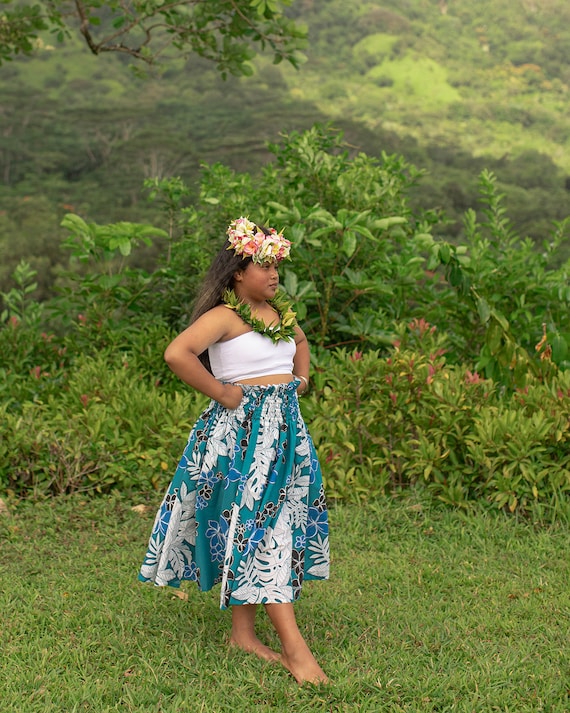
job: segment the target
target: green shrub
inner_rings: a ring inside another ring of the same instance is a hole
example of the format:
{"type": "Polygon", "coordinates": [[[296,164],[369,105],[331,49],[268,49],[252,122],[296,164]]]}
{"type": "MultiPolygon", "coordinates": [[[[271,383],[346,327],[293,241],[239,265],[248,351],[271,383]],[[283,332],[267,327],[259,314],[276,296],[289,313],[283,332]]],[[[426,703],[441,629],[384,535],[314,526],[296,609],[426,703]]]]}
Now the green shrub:
{"type": "Polygon", "coordinates": [[[65,369],[70,357],[63,343],[46,324],[45,305],[34,300],[32,296],[36,286],[35,280],[36,274],[27,263],[23,262],[16,267],[13,275],[15,286],[7,293],[0,293],[4,306],[0,318],[0,396],[5,403],[9,403],[11,409],[18,410],[24,402],[41,398],[60,389],[65,369]]]}
{"type": "MultiPolygon", "coordinates": [[[[479,499],[512,512],[528,513],[542,507],[543,518],[557,507],[570,487],[570,372],[563,372],[545,382],[534,378],[523,388],[511,393],[498,390],[492,380],[445,361],[445,338],[424,320],[417,320],[399,330],[401,339],[387,358],[377,351],[353,352],[342,350],[320,354],[311,392],[300,402],[322,464],[328,495],[333,500],[357,501],[412,485],[424,487],[437,499],[454,506],[466,508],[479,499]]],[[[4,436],[0,444],[0,489],[24,497],[84,491],[106,492],[112,489],[145,491],[164,488],[180,455],[189,429],[207,399],[177,383],[159,384],[151,375],[155,357],[151,351],[146,371],[141,366],[145,354],[104,351],[94,357],[76,357],[59,392],[47,391],[17,408],[7,400],[0,409],[4,436]]]]}
{"type": "Polygon", "coordinates": [[[569,485],[568,422],[570,385],[562,370],[570,368],[568,263],[560,263],[570,219],[560,222],[540,253],[531,239],[521,240],[512,229],[493,173],[481,173],[482,218],[470,209],[464,215],[464,245],[452,245],[436,238],[443,217],[436,209],[414,214],[407,195],[421,174],[400,157],[383,155],[381,160],[350,152],[337,131],[317,126],[302,134],[292,133],[271,149],[276,159],[256,177],[217,165],[204,167],[197,205],[185,205],[191,193],[179,178],[146,182],[152,198],[160,202],[168,231],[133,222],[98,226],[69,213],[63,221],[71,236],[63,243],[73,253],[69,271],[59,273],[59,295],[42,305],[35,300],[35,271],[22,262],[14,274],[15,288],[0,294],[0,391],[3,438],[0,444],[0,487],[21,495],[161,487],[181,449],[184,435],[206,399],[183,388],[161,357],[174,332],[186,326],[195,289],[230,220],[243,213],[270,225],[284,226],[295,247],[295,263],[283,265],[282,279],[316,354],[314,389],[301,403],[320,455],[330,498],[357,500],[412,484],[421,484],[442,501],[463,508],[478,498],[516,513],[559,506],[569,485]],[[127,259],[132,250],[153,236],[168,248],[163,265],[150,276],[127,259]]]}
{"type": "Polygon", "coordinates": [[[56,494],[90,490],[105,492],[115,488],[123,490],[163,489],[181,453],[188,430],[205,403],[205,397],[183,387],[173,394],[160,392],[155,385],[117,355],[113,361],[109,354],[103,353],[94,358],[79,358],[64,390],[57,395],[50,394],[45,401],[26,402],[20,411],[15,413],[5,404],[0,412],[3,425],[4,437],[0,446],[0,489],[10,491],[19,496],[56,494]]]}
{"type": "Polygon", "coordinates": [[[375,351],[363,353],[338,350],[321,361],[312,392],[303,401],[303,408],[322,464],[329,497],[342,500],[359,500],[410,485],[423,485],[437,498],[453,506],[466,507],[478,500],[484,500],[498,507],[525,513],[538,505],[554,505],[570,487],[570,424],[570,373],[562,372],[547,382],[535,378],[522,390],[511,393],[497,390],[493,381],[459,366],[446,364],[442,340],[427,323],[415,321],[410,331],[423,331],[416,350],[398,345],[387,359],[375,351]]]}

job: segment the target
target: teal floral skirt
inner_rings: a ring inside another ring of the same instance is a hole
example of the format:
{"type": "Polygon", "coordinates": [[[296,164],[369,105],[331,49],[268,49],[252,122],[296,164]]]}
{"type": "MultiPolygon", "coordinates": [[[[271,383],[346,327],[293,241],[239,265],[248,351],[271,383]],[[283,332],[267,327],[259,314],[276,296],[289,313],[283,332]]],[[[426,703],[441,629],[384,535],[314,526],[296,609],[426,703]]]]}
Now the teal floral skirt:
{"type": "Polygon", "coordinates": [[[139,579],[176,587],[184,580],[194,581],[205,592],[221,582],[221,609],[232,605],[291,602],[299,597],[303,580],[329,578],[328,518],[320,468],[314,447],[301,415],[296,390],[299,380],[290,383],[267,386],[243,386],[244,396],[238,409],[229,410],[212,400],[195,425],[174,476],[157,514],[139,579]]]}

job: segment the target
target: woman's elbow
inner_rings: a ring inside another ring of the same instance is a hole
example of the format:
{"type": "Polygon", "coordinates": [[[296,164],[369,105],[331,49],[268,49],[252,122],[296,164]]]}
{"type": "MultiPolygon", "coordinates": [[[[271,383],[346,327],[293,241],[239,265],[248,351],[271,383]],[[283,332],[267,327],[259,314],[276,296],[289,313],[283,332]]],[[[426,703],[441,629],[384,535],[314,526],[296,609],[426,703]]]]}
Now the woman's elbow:
{"type": "Polygon", "coordinates": [[[181,369],[185,370],[193,365],[197,357],[192,351],[179,346],[170,344],[164,352],[164,359],[170,369],[177,373],[181,369]]]}
{"type": "Polygon", "coordinates": [[[169,345],[166,349],[163,356],[165,361],[170,368],[179,360],[179,350],[171,345],[169,345]]]}

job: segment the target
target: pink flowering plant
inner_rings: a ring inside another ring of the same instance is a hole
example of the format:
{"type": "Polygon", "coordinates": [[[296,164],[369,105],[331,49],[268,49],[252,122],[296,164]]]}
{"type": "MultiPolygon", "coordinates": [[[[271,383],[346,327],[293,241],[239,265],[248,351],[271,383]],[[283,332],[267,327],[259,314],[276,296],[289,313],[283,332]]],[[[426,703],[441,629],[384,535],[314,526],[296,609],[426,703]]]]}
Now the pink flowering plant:
{"type": "Polygon", "coordinates": [[[269,228],[268,236],[246,217],[240,217],[232,222],[227,231],[228,240],[230,244],[227,249],[232,249],[239,255],[251,258],[253,262],[260,264],[270,261],[275,261],[279,262],[289,257],[291,243],[283,237],[282,232],[278,232],[275,228],[269,228]]]}

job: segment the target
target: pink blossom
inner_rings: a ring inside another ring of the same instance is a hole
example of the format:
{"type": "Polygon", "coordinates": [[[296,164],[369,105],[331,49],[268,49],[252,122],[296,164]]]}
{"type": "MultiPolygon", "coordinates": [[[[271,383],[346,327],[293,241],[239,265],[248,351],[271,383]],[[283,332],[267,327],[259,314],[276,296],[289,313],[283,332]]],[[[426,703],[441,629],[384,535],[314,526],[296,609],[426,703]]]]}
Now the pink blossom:
{"type": "Polygon", "coordinates": [[[84,394],[82,394],[80,398],[84,408],[86,408],[89,400],[88,395],[84,394]]]}
{"type": "Polygon", "coordinates": [[[466,384],[476,384],[481,382],[481,380],[480,376],[477,371],[472,373],[470,370],[466,370],[465,377],[464,379],[466,384]]]}
{"type": "Polygon", "coordinates": [[[10,317],[10,325],[15,328],[19,323],[19,321],[17,317],[13,315],[13,316],[10,317]]]}
{"type": "Polygon", "coordinates": [[[392,401],[393,405],[395,406],[397,402],[397,394],[393,392],[390,392],[389,396],[392,401]]]}
{"type": "Polygon", "coordinates": [[[325,463],[329,463],[335,459],[338,455],[331,450],[333,449],[330,449],[328,454],[325,459],[325,463]]]}
{"type": "Polygon", "coordinates": [[[415,318],[410,322],[408,326],[410,330],[418,330],[422,337],[428,330],[431,335],[436,331],[436,327],[431,325],[422,317],[421,319],[415,318]]]}
{"type": "Polygon", "coordinates": [[[354,362],[362,359],[363,353],[363,352],[356,351],[350,356],[350,360],[354,362]]]}
{"type": "Polygon", "coordinates": [[[39,366],[34,366],[30,371],[31,376],[32,376],[38,380],[41,376],[41,367],[39,366]]]}
{"type": "Polygon", "coordinates": [[[443,348],[441,348],[430,354],[429,357],[430,361],[434,361],[441,356],[445,354],[447,350],[443,348]]]}

